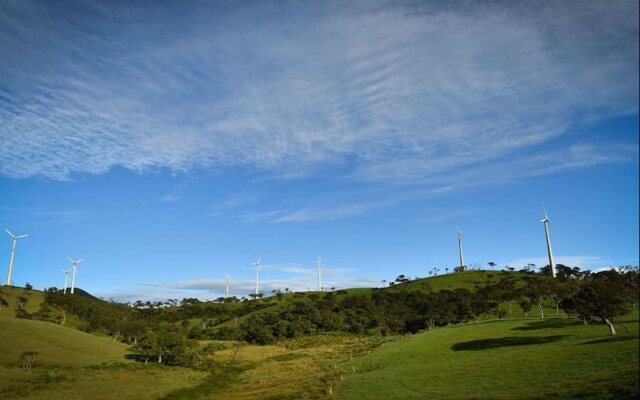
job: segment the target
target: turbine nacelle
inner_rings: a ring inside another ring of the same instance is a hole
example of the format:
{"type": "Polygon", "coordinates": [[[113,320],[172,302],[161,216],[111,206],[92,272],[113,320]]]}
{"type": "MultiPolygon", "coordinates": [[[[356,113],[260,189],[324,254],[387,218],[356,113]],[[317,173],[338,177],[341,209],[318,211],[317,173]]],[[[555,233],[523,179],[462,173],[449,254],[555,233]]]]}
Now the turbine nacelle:
{"type": "Polygon", "coordinates": [[[18,235],[13,234],[12,232],[5,228],[5,230],[9,236],[10,236],[15,240],[29,236],[28,234],[18,235]]]}
{"type": "Polygon", "coordinates": [[[76,266],[83,261],[84,261],[84,258],[82,258],[76,261],[69,257],[67,257],[69,261],[71,261],[74,266],[76,266]]]}
{"type": "Polygon", "coordinates": [[[539,221],[542,223],[546,223],[550,221],[548,217],[548,215],[545,207],[543,205],[544,217],[542,220],[539,221]]]}

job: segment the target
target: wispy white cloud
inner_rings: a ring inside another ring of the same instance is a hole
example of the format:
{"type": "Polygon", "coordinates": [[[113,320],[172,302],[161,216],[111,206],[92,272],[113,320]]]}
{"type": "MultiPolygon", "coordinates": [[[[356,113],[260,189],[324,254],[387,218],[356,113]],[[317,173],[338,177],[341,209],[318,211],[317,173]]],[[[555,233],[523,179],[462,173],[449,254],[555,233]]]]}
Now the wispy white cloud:
{"type": "Polygon", "coordinates": [[[373,210],[385,208],[398,203],[401,199],[393,199],[385,201],[360,203],[339,205],[337,206],[306,208],[298,210],[282,212],[275,216],[271,221],[276,223],[287,222],[296,222],[323,221],[341,219],[355,216],[366,213],[373,210]]]}
{"type": "Polygon", "coordinates": [[[182,199],[182,195],[180,193],[176,192],[172,192],[160,197],[159,201],[162,202],[169,203],[178,201],[182,199]]]}
{"type": "Polygon", "coordinates": [[[75,222],[95,216],[95,213],[85,209],[55,209],[44,207],[8,207],[4,206],[0,207],[0,211],[32,219],[37,219],[42,222],[46,221],[58,223],[75,222]]]}
{"type": "MultiPolygon", "coordinates": [[[[223,277],[219,279],[205,278],[195,278],[181,281],[150,281],[138,282],[133,289],[109,292],[103,292],[97,293],[100,297],[117,299],[121,301],[150,300],[163,300],[169,298],[175,298],[194,297],[202,299],[214,299],[225,295],[226,281],[223,277]]],[[[260,291],[268,296],[275,290],[305,291],[317,289],[317,271],[315,266],[307,266],[296,264],[263,264],[261,268],[260,291]],[[278,278],[273,278],[274,274],[278,278]]],[[[372,287],[378,285],[379,280],[369,276],[359,277],[354,275],[356,268],[332,267],[322,266],[323,285],[324,289],[333,288],[339,289],[355,287],[372,287]]],[[[255,280],[235,277],[230,280],[230,295],[240,297],[246,297],[255,291],[255,280]]]]}
{"type": "MultiPolygon", "coordinates": [[[[281,176],[303,176],[328,168],[346,168],[346,175],[362,181],[427,184],[434,193],[472,182],[513,179],[615,162],[637,161],[637,153],[616,154],[624,145],[602,143],[608,151],[598,151],[592,143],[552,144],[573,126],[638,111],[638,3],[629,1],[567,3],[551,1],[533,4],[518,2],[442,7],[435,3],[355,2],[348,7],[328,2],[301,4],[264,3],[218,10],[215,2],[194,8],[154,5],[153,9],[88,1],[55,13],[55,3],[36,6],[29,2],[3,2],[0,6],[0,141],[0,174],[16,178],[39,176],[63,180],[78,172],[101,174],[118,165],[138,171],[167,167],[175,171],[236,166],[255,168],[281,176]],[[556,146],[554,154],[569,154],[570,161],[551,160],[540,147],[556,146]],[[516,175],[510,166],[527,171],[516,175]],[[167,21],[164,14],[180,16],[167,21]],[[144,13],[146,25],[138,24],[144,13]]],[[[280,222],[339,218],[368,211],[368,205],[342,205],[329,210],[310,208],[276,216],[280,222]]]]}

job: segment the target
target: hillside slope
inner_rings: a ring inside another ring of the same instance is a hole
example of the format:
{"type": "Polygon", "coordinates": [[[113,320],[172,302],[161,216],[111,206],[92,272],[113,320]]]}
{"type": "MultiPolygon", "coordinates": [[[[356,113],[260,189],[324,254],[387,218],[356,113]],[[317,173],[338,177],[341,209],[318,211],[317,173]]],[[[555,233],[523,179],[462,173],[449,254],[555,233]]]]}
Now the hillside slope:
{"type": "MultiPolygon", "coordinates": [[[[327,295],[333,295],[337,301],[354,296],[371,296],[377,289],[391,292],[428,290],[433,291],[463,289],[474,290],[475,288],[497,283],[503,277],[510,273],[503,271],[474,271],[444,274],[432,277],[415,279],[411,281],[382,288],[352,288],[320,293],[316,291],[289,293],[285,294],[278,300],[277,296],[270,296],[257,301],[272,304],[265,308],[250,312],[239,317],[216,325],[214,329],[231,328],[247,320],[253,316],[267,313],[274,315],[296,301],[312,301],[327,295]]],[[[526,315],[515,302],[511,304],[503,303],[500,308],[506,313],[510,308],[514,318],[526,315]]],[[[511,273],[517,285],[524,285],[524,273],[515,271],[511,273]]],[[[550,304],[545,304],[545,312],[550,315],[555,314],[558,310],[550,304]]],[[[196,318],[191,321],[195,325],[199,324],[200,319],[196,318]]]]}
{"type": "MultiPolygon", "coordinates": [[[[26,290],[25,288],[12,286],[0,286],[0,295],[8,302],[8,306],[0,307],[0,317],[15,317],[20,296],[26,298],[25,311],[31,315],[39,311],[45,299],[45,293],[36,289],[26,290]]],[[[50,320],[61,324],[66,327],[77,328],[81,325],[78,318],[71,314],[65,312],[59,307],[52,306],[50,309],[50,320]]],[[[77,289],[76,295],[88,297],[99,301],[103,301],[94,297],[81,289],[77,289]]]]}
{"type": "Polygon", "coordinates": [[[13,318],[0,317],[0,365],[15,365],[23,351],[35,351],[39,353],[37,359],[39,364],[50,366],[84,366],[113,361],[126,361],[125,356],[128,352],[126,345],[111,340],[105,337],[101,337],[70,329],[51,323],[13,318]]]}
{"type": "Polygon", "coordinates": [[[121,343],[50,323],[6,317],[0,317],[0,399],[100,399],[109,400],[132,399],[155,399],[182,388],[198,385],[207,374],[183,368],[144,367],[127,358],[130,352],[127,346],[121,343]],[[25,370],[21,368],[21,354],[25,351],[38,351],[33,369],[25,370]]]}
{"type": "Polygon", "coordinates": [[[601,324],[583,325],[580,321],[556,318],[546,320],[522,319],[483,322],[438,329],[408,337],[388,344],[368,356],[344,363],[339,367],[347,375],[343,383],[335,379],[339,399],[386,399],[391,398],[414,399],[547,399],[556,398],[633,399],[638,397],[638,312],[624,318],[626,325],[632,329],[631,333],[624,332],[615,337],[608,336],[607,327],[601,324]]]}

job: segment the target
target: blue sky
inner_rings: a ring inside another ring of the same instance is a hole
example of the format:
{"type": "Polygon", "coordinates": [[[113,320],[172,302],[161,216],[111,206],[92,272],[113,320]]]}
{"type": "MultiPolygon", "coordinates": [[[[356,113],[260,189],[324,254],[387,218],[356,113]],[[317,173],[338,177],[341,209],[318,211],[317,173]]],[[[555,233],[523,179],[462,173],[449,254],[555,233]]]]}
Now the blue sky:
{"type": "MultiPolygon", "coordinates": [[[[466,263],[522,266],[529,262],[545,264],[544,227],[539,223],[544,203],[551,217],[551,235],[558,262],[594,269],[615,265],[638,264],[638,3],[629,1],[461,2],[358,1],[354,2],[191,2],[7,1],[0,3],[0,223],[15,232],[31,234],[18,243],[13,281],[43,287],[62,286],[67,256],[87,259],[79,267],[78,286],[104,297],[124,300],[184,297],[216,298],[223,293],[225,271],[233,276],[231,294],[250,294],[254,283],[251,262],[262,255],[264,290],[315,287],[313,267],[318,254],[322,255],[327,287],[374,286],[399,274],[425,277],[432,266],[453,267],[457,262],[456,226],[463,228],[466,263]]],[[[10,238],[0,239],[8,263],[10,238]]]]}

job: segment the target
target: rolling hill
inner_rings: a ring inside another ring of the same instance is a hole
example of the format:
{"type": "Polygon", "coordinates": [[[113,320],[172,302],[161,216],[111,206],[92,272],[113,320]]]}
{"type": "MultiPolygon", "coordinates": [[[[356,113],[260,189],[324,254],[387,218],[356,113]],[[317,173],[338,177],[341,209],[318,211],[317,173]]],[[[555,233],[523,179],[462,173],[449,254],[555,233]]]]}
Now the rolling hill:
{"type": "Polygon", "coordinates": [[[180,388],[198,384],[206,374],[186,369],[151,368],[143,369],[126,356],[131,353],[126,345],[109,339],[81,332],[51,323],[5,317],[0,317],[0,399],[153,399],[180,388]],[[34,367],[28,370],[21,369],[21,354],[26,351],[37,352],[34,367]]]}
{"type": "Polygon", "coordinates": [[[603,324],[584,325],[579,321],[556,317],[548,320],[520,319],[482,322],[442,328],[408,337],[385,345],[369,355],[341,364],[340,368],[348,377],[342,382],[335,379],[339,399],[386,399],[391,398],[414,399],[540,399],[573,398],[608,399],[635,399],[638,395],[638,313],[634,312],[623,320],[632,331],[616,337],[609,337],[603,324]]]}
{"type": "MultiPolygon", "coordinates": [[[[343,333],[327,333],[279,341],[269,347],[220,341],[201,341],[200,345],[212,345],[206,368],[186,368],[134,362],[131,348],[107,337],[88,334],[59,324],[14,318],[14,307],[0,309],[0,398],[5,399],[235,399],[423,399],[636,399],[640,392],[638,385],[639,345],[638,310],[620,319],[632,332],[621,330],[616,337],[610,337],[606,326],[598,322],[585,326],[579,321],[550,313],[547,319],[541,320],[518,313],[512,318],[491,320],[444,327],[405,336],[362,336],[343,333]],[[21,370],[21,354],[26,351],[37,352],[34,369],[21,370]]],[[[499,273],[471,271],[416,280],[385,289],[391,291],[424,289],[426,284],[432,290],[467,288],[498,278],[499,273]]],[[[311,301],[322,294],[315,292],[304,292],[259,300],[272,305],[248,314],[274,312],[296,301],[311,301]]],[[[35,312],[44,298],[42,292],[13,288],[2,288],[5,297],[12,305],[19,296],[28,297],[27,312],[35,312]]],[[[372,293],[375,289],[347,289],[334,295],[344,297],[372,293]]]]}

